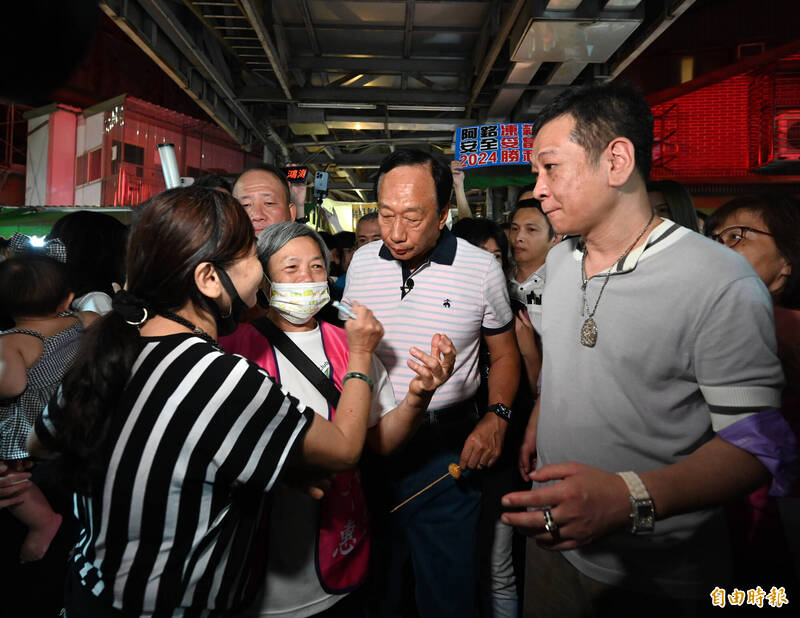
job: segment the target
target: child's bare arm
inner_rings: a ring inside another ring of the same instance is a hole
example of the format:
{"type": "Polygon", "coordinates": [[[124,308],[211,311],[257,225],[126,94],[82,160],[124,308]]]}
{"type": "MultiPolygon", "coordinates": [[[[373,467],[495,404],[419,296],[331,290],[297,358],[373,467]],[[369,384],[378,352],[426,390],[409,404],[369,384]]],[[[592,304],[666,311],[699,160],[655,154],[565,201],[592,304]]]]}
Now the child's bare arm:
{"type": "Polygon", "coordinates": [[[6,335],[0,345],[0,360],[3,370],[0,374],[0,399],[6,399],[15,397],[25,390],[27,383],[27,367],[21,348],[13,342],[14,335],[6,335]]]}

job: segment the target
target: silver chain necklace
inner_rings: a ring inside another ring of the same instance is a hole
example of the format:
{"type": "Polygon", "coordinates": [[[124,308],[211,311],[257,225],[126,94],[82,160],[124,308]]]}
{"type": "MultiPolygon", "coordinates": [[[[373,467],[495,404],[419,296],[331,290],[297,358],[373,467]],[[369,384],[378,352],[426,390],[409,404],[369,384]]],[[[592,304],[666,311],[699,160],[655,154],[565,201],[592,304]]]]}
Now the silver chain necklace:
{"type": "Polygon", "coordinates": [[[585,263],[587,252],[585,245],[582,254],[581,270],[582,278],[582,297],[583,301],[582,316],[586,318],[583,323],[580,333],[580,343],[587,347],[593,347],[596,345],[598,332],[596,323],[593,318],[597,310],[600,300],[611,275],[612,267],[618,264],[624,260],[633,248],[639,241],[650,226],[654,219],[655,211],[652,209],[650,218],[645,226],[630,246],[625,250],[617,261],[607,271],[593,309],[590,312],[586,291],[588,283],[585,268],[585,263]]]}

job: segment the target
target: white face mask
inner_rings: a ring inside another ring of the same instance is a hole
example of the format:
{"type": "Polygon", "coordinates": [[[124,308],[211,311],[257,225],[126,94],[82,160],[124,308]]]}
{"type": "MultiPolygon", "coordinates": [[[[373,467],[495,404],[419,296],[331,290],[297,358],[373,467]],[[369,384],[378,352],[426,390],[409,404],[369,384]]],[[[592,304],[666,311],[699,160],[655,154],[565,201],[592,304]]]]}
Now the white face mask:
{"type": "Polygon", "coordinates": [[[295,325],[300,325],[304,324],[326,305],[330,299],[327,281],[317,282],[285,283],[270,282],[270,293],[269,302],[286,320],[295,325]]]}

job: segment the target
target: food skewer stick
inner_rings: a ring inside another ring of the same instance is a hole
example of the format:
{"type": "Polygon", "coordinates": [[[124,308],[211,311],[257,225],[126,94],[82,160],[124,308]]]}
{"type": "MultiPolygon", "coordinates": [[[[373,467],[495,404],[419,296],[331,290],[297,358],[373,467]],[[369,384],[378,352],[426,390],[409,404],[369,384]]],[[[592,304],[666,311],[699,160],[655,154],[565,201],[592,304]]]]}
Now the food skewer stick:
{"type": "Polygon", "coordinates": [[[393,508],[390,512],[391,514],[415,498],[435,485],[449,476],[452,476],[455,480],[459,479],[462,473],[461,467],[455,463],[451,463],[448,467],[448,472],[408,498],[393,508]]]}

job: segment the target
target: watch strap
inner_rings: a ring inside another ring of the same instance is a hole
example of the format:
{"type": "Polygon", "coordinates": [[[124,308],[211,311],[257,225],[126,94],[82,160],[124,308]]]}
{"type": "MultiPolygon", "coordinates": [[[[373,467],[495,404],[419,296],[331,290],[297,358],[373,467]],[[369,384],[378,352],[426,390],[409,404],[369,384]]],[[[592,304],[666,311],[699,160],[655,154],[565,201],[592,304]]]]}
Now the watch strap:
{"type": "Polygon", "coordinates": [[[496,403],[489,406],[487,410],[495,414],[507,422],[511,422],[513,413],[511,409],[501,403],[496,403]]]}
{"type": "Polygon", "coordinates": [[[632,471],[627,471],[617,473],[624,481],[632,498],[636,500],[645,500],[652,499],[644,484],[638,474],[632,471]]]}
{"type": "Polygon", "coordinates": [[[644,534],[653,532],[655,523],[655,507],[654,502],[646,487],[636,472],[628,471],[616,473],[622,478],[626,485],[630,494],[631,514],[630,513],[631,523],[630,533],[634,534],[644,534]]]}

